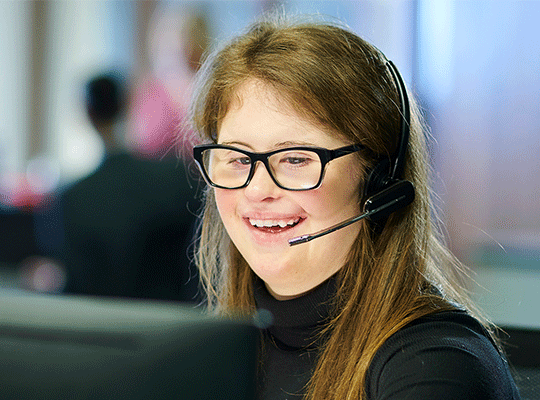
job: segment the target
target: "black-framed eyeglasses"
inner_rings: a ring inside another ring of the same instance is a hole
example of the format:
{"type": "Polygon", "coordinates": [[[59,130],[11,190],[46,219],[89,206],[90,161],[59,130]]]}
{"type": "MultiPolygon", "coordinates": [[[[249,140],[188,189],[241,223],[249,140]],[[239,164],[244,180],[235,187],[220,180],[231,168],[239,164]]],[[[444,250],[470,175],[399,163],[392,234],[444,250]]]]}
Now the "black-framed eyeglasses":
{"type": "Polygon", "coordinates": [[[272,179],[277,186],[283,189],[296,191],[311,190],[319,187],[323,180],[326,166],[329,162],[337,158],[362,150],[364,146],[357,144],[350,145],[331,150],[317,147],[301,146],[286,148],[263,153],[252,152],[227,145],[212,144],[195,146],[193,150],[194,158],[203,176],[209,185],[219,188],[228,189],[239,189],[248,186],[255,172],[255,166],[258,161],[264,164],[272,179]]]}

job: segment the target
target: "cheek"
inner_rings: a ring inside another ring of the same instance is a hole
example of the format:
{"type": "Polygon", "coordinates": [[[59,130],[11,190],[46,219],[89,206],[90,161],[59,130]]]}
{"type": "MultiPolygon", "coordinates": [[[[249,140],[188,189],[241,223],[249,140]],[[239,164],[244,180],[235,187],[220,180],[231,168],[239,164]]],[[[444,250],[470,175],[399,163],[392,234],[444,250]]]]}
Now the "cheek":
{"type": "Polygon", "coordinates": [[[321,199],[320,203],[322,208],[328,207],[332,210],[338,210],[342,209],[343,211],[360,210],[361,190],[361,179],[357,171],[342,171],[344,172],[327,181],[327,185],[321,186],[320,199],[321,199]]]}
{"type": "Polygon", "coordinates": [[[227,227],[227,223],[232,217],[235,213],[236,205],[237,204],[236,197],[234,191],[227,190],[223,189],[214,189],[214,195],[217,208],[223,222],[227,227]]]}
{"type": "Polygon", "coordinates": [[[342,185],[328,185],[311,192],[307,192],[305,196],[297,202],[302,205],[306,212],[312,216],[324,220],[332,220],[336,218],[348,217],[352,216],[351,213],[357,213],[360,209],[359,190],[357,186],[345,189],[342,185]]]}

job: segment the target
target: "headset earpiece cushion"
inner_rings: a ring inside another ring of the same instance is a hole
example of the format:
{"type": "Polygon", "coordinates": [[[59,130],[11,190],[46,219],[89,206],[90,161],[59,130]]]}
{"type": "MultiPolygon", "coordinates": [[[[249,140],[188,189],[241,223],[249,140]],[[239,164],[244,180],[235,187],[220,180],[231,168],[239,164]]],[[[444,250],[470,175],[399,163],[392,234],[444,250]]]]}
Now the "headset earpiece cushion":
{"type": "Polygon", "coordinates": [[[371,170],[367,177],[366,183],[364,186],[364,200],[377,193],[384,189],[389,180],[390,170],[390,159],[384,158],[371,170]]]}

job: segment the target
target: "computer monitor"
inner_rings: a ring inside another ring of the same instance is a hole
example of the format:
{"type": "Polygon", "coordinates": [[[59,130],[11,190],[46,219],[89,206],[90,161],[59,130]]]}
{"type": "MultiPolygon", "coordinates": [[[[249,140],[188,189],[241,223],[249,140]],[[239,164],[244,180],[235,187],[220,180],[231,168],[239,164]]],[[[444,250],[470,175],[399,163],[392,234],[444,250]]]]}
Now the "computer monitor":
{"type": "Polygon", "coordinates": [[[50,295],[25,294],[9,291],[0,293],[0,398],[6,400],[47,399],[113,399],[117,400],[196,399],[253,400],[254,394],[258,330],[250,323],[207,316],[200,311],[178,303],[174,303],[50,295]]]}

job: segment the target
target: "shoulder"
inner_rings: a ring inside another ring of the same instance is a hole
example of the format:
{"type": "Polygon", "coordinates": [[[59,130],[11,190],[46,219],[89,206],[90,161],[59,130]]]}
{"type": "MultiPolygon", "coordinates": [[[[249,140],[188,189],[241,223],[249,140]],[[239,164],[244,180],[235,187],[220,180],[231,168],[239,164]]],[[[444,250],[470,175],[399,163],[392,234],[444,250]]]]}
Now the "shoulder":
{"type": "Polygon", "coordinates": [[[370,366],[366,380],[366,390],[370,399],[400,399],[407,396],[420,399],[426,398],[435,399],[473,399],[480,400],[519,399],[506,362],[499,352],[482,325],[474,318],[462,311],[449,311],[423,317],[406,326],[388,339],[377,352],[370,366]]]}

